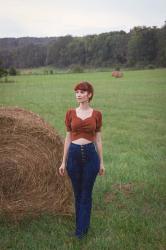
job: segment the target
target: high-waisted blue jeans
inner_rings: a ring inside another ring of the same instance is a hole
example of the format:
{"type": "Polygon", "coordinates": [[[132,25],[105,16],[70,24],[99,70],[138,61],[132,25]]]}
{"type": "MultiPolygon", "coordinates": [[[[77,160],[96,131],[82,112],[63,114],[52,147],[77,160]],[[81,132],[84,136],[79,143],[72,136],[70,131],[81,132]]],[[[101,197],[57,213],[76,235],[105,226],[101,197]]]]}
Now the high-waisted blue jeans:
{"type": "Polygon", "coordinates": [[[78,237],[87,233],[90,225],[90,219],[92,204],[92,191],[96,177],[99,171],[100,165],[100,161],[94,142],[82,145],[71,143],[69,147],[66,168],[67,172],[69,177],[70,177],[73,189],[75,201],[76,229],[75,233],[78,237]]]}

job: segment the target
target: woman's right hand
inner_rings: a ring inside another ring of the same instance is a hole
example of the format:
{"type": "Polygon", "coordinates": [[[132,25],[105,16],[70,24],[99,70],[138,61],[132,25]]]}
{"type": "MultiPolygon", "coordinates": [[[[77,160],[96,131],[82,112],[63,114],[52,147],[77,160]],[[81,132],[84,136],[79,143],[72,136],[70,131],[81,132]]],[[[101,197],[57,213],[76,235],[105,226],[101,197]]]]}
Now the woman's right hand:
{"type": "Polygon", "coordinates": [[[62,176],[66,175],[65,174],[65,163],[62,163],[60,167],[59,168],[59,174],[62,176]]]}

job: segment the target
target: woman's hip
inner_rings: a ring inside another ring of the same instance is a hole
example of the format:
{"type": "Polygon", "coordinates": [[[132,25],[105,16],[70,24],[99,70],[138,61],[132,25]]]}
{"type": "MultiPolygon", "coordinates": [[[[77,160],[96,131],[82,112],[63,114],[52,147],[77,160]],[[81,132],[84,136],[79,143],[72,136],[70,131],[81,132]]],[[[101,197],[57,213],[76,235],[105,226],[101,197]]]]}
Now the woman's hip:
{"type": "Polygon", "coordinates": [[[71,143],[69,146],[68,155],[72,157],[73,158],[77,159],[81,159],[81,158],[89,161],[90,160],[94,157],[98,157],[98,155],[95,144],[93,143],[84,144],[82,145],[71,143]]]}
{"type": "Polygon", "coordinates": [[[81,168],[91,168],[97,171],[99,170],[100,160],[94,144],[95,143],[92,143],[88,145],[87,144],[82,146],[83,145],[76,145],[70,144],[69,151],[68,150],[67,168],[69,170],[78,171],[83,169],[81,168]]]}

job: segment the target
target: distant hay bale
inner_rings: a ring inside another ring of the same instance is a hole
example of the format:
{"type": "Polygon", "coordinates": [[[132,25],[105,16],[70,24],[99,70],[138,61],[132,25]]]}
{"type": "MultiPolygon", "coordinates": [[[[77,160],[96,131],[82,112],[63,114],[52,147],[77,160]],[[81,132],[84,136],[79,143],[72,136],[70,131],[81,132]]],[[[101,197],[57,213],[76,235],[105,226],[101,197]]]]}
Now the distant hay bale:
{"type": "Polygon", "coordinates": [[[112,74],[112,76],[118,78],[123,77],[123,72],[119,71],[113,71],[112,74]]]}
{"type": "Polygon", "coordinates": [[[116,71],[113,71],[112,73],[112,77],[115,77],[116,73],[116,71]]]}
{"type": "Polygon", "coordinates": [[[44,212],[56,214],[65,214],[71,215],[73,212],[73,201],[71,185],[70,181],[67,175],[62,177],[58,174],[58,169],[61,164],[63,151],[63,141],[57,131],[48,124],[38,115],[30,111],[25,110],[18,107],[0,107],[0,214],[15,221],[19,221],[28,215],[34,217],[44,212]]]}

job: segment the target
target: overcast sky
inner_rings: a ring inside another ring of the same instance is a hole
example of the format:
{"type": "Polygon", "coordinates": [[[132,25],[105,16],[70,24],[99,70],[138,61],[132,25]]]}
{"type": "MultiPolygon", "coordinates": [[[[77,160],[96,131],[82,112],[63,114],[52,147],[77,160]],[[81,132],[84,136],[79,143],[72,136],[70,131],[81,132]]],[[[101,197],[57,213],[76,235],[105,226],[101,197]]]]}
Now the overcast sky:
{"type": "Polygon", "coordinates": [[[33,36],[37,37],[52,36],[62,36],[66,35],[81,36],[89,34],[98,34],[104,32],[123,30],[127,32],[135,26],[155,26],[159,27],[163,26],[166,19],[166,0],[0,0],[0,37],[14,37],[33,36]]]}

